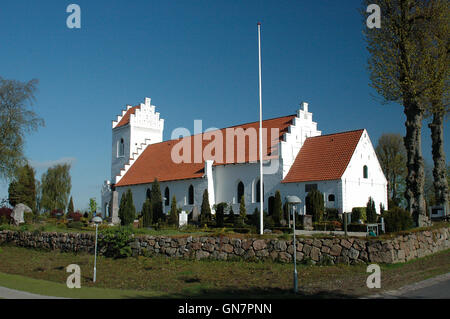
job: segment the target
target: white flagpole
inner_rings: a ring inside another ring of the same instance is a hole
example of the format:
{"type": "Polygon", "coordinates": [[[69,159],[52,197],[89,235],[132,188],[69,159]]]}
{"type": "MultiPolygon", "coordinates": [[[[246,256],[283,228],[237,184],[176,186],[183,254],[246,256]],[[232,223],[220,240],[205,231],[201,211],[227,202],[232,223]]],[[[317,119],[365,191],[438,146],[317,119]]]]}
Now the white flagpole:
{"type": "Polygon", "coordinates": [[[260,170],[260,233],[262,236],[264,227],[263,222],[263,208],[264,204],[263,183],[263,163],[262,140],[262,94],[261,71],[261,39],[260,35],[261,31],[261,24],[262,23],[258,22],[258,39],[259,61],[259,106],[260,117],[259,140],[259,148],[260,170]]]}

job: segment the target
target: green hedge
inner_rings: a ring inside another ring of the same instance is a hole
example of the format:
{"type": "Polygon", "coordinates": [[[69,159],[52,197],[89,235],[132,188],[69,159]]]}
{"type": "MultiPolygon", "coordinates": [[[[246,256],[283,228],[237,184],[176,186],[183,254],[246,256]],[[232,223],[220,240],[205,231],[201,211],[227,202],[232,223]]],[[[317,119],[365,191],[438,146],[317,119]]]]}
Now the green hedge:
{"type": "Polygon", "coordinates": [[[398,207],[395,207],[390,210],[384,212],[382,217],[384,218],[386,232],[395,232],[400,231],[407,230],[413,227],[414,223],[410,213],[403,209],[398,207]]]}
{"type": "Polygon", "coordinates": [[[361,219],[364,223],[367,219],[366,214],[366,207],[354,207],[353,209],[352,207],[351,217],[352,223],[356,223],[361,219]]]}

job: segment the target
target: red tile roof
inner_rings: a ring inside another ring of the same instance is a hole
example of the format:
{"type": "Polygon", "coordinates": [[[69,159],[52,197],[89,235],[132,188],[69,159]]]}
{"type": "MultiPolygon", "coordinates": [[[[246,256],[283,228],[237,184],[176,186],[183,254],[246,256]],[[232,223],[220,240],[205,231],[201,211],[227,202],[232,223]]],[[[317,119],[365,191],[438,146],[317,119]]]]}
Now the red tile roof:
{"type": "Polygon", "coordinates": [[[123,126],[129,123],[130,117],[131,114],[135,114],[136,109],[140,109],[140,105],[132,107],[129,109],[128,109],[124,116],[123,116],[119,122],[115,127],[115,128],[123,126]]]}
{"type": "MultiPolygon", "coordinates": [[[[201,178],[204,173],[204,160],[211,159],[211,157],[201,158],[199,163],[195,163],[194,140],[198,138],[202,140],[202,154],[208,144],[213,145],[215,138],[205,140],[201,133],[196,135],[149,145],[115,186],[123,186],[150,183],[156,178],[160,181],[166,181],[197,178],[201,178]],[[181,141],[191,143],[191,163],[175,163],[172,159],[171,153],[173,147],[181,141]]],[[[216,132],[221,131],[223,138],[222,144],[218,139],[218,146],[223,146],[223,155],[222,160],[216,160],[213,165],[233,164],[259,160],[259,121],[213,131],[216,132]],[[255,130],[256,144],[251,143],[255,157],[250,157],[250,140],[246,138],[244,153],[244,145],[238,149],[237,137],[234,138],[234,157],[229,151],[227,154],[227,146],[231,139],[227,137],[226,131],[231,128],[241,128],[245,130],[252,128],[255,130]],[[238,150],[245,154],[245,158],[238,158],[238,150]]],[[[267,128],[268,139],[267,152],[263,158],[267,159],[277,156],[270,153],[271,149],[271,145],[275,145],[282,140],[283,134],[287,132],[289,126],[291,125],[295,115],[281,117],[263,121],[263,128],[267,128]],[[272,136],[270,128],[278,128],[279,132],[278,136],[272,136]]],[[[218,153],[212,152],[214,155],[218,153]]]]}
{"type": "Polygon", "coordinates": [[[332,180],[340,179],[348,165],[362,134],[364,130],[359,130],[307,138],[288,173],[282,182],[287,183],[313,181],[332,180]]]}

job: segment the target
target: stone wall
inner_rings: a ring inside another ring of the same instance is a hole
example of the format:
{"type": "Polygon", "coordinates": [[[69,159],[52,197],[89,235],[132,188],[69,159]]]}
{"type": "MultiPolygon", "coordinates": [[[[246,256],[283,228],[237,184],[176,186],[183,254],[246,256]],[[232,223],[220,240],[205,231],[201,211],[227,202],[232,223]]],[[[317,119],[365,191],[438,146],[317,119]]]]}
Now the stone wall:
{"type": "MultiPolygon", "coordinates": [[[[450,248],[450,227],[443,228],[400,235],[391,239],[329,238],[296,238],[297,261],[308,259],[315,263],[326,260],[335,263],[392,263],[403,262],[450,248]]],[[[217,237],[190,237],[177,238],[162,236],[136,236],[131,244],[133,255],[164,255],[179,258],[194,258],[198,259],[209,258],[224,260],[242,259],[246,260],[265,259],[278,260],[282,262],[292,262],[294,248],[292,240],[247,238],[217,237]]],[[[49,249],[71,252],[84,252],[93,253],[95,235],[88,233],[40,233],[20,232],[4,230],[0,232],[0,245],[6,243],[28,248],[49,249]]],[[[100,248],[100,255],[104,250],[100,248]]]]}

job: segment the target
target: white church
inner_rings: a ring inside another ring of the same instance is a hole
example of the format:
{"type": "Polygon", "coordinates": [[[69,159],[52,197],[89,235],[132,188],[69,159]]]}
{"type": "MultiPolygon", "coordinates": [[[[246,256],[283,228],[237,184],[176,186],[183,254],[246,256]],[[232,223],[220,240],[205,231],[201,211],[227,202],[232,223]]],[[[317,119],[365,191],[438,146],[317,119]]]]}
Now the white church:
{"type": "MultiPolygon", "coordinates": [[[[234,213],[238,213],[240,200],[244,195],[247,211],[251,215],[255,208],[260,206],[259,155],[259,121],[180,137],[163,142],[164,121],[149,97],[135,107],[127,106],[112,124],[112,146],[111,179],[104,182],[101,195],[103,217],[119,224],[118,209],[122,194],[131,188],[136,212],[140,211],[155,178],[159,181],[163,200],[164,213],[169,212],[172,196],[176,197],[177,205],[187,212],[193,212],[194,221],[199,214],[204,190],[208,190],[210,205],[226,202],[233,206],[234,213]]],[[[264,209],[271,214],[275,193],[279,189],[283,200],[288,195],[297,195],[305,204],[305,197],[310,190],[317,189],[323,193],[326,207],[335,207],[341,212],[350,212],[353,207],[365,207],[370,196],[374,199],[379,214],[380,202],[387,208],[387,181],[383,173],[367,131],[363,129],[324,135],[319,131],[307,104],[303,102],[295,114],[263,120],[263,191],[264,209]]]]}

